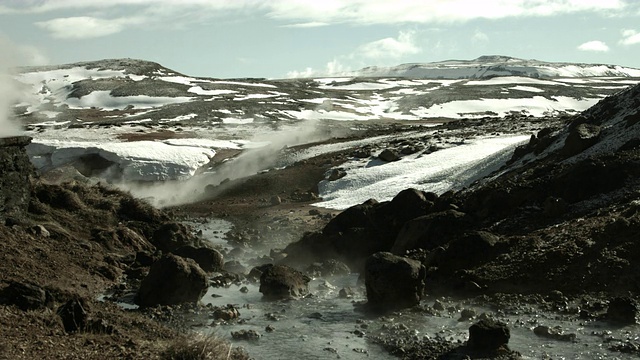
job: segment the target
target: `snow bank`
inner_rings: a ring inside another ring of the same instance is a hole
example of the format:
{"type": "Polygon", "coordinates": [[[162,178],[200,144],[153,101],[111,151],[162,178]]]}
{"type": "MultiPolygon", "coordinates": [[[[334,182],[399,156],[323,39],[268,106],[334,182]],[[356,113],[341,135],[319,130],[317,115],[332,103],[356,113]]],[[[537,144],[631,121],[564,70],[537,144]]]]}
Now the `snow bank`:
{"type": "Polygon", "coordinates": [[[40,139],[34,141],[27,147],[27,151],[36,167],[44,170],[57,167],[77,161],[89,155],[97,155],[113,163],[111,170],[122,175],[122,178],[128,181],[152,181],[183,180],[192,177],[199,168],[208,163],[215,154],[215,150],[206,147],[201,143],[189,146],[176,140],[165,142],[148,141],[128,142],[90,142],[47,140],[40,139]]]}
{"type": "Polygon", "coordinates": [[[322,181],[319,185],[319,194],[323,201],[315,204],[315,206],[341,210],[363,202],[373,197],[379,201],[389,200],[402,190],[411,187],[440,194],[452,189],[459,189],[499,168],[509,158],[514,147],[529,140],[530,136],[514,136],[508,137],[488,138],[473,140],[466,144],[438,151],[428,155],[415,155],[404,157],[401,161],[386,163],[378,160],[350,163],[343,166],[347,173],[346,177],[333,181],[322,181]]]}

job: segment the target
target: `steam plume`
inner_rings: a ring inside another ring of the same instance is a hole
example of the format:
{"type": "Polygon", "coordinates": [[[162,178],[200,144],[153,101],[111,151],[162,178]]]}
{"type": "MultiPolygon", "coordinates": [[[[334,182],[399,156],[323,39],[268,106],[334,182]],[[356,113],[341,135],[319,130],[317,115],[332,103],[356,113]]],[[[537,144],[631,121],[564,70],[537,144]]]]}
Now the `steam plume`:
{"type": "Polygon", "coordinates": [[[13,112],[12,107],[19,98],[19,93],[12,75],[12,69],[18,64],[17,57],[17,48],[7,39],[0,34],[0,137],[5,137],[21,135],[22,131],[20,127],[13,118],[13,112]]]}

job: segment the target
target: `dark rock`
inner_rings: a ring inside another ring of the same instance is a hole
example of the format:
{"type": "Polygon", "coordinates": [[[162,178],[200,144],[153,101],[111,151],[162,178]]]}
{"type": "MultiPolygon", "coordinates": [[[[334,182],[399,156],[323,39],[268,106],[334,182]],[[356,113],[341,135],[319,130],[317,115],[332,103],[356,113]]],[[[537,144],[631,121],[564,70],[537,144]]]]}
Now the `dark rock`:
{"type": "Polygon", "coordinates": [[[560,198],[553,197],[549,196],[551,197],[546,198],[542,205],[544,215],[551,217],[557,217],[563,215],[567,212],[568,208],[568,204],[564,199],[560,198]]]}
{"type": "Polygon", "coordinates": [[[225,263],[223,268],[225,271],[237,274],[246,274],[247,269],[243,264],[236,260],[232,260],[225,263]]]}
{"type": "Polygon", "coordinates": [[[469,329],[469,338],[467,345],[470,350],[485,353],[489,353],[497,351],[500,347],[506,347],[510,338],[510,331],[506,324],[489,319],[484,319],[472,325],[469,329]]]}
{"type": "Polygon", "coordinates": [[[333,259],[329,259],[322,262],[317,262],[310,265],[305,271],[315,277],[326,277],[340,275],[346,275],[351,273],[350,268],[344,263],[340,261],[333,259]]]}
{"type": "Polygon", "coordinates": [[[188,245],[176,249],[173,253],[179,256],[195,260],[201,268],[207,272],[211,272],[220,271],[224,266],[224,262],[223,255],[217,250],[205,247],[198,248],[188,245]]]}
{"type": "Polygon", "coordinates": [[[3,304],[14,305],[23,310],[32,310],[41,309],[51,305],[52,301],[50,294],[38,285],[11,281],[7,287],[3,289],[0,294],[0,298],[3,304]]]}
{"type": "Polygon", "coordinates": [[[42,225],[35,225],[29,229],[30,232],[36,236],[44,238],[49,238],[50,236],[50,232],[42,225]]]}
{"type": "Polygon", "coordinates": [[[273,264],[264,264],[262,265],[256,266],[252,268],[246,278],[252,281],[258,281],[261,277],[264,272],[269,268],[273,266],[273,264]]]}
{"type": "Polygon", "coordinates": [[[148,276],[142,281],[136,300],[137,304],[143,307],[159,305],[171,305],[185,303],[194,303],[199,301],[206,292],[208,287],[208,281],[206,273],[200,268],[194,260],[179,257],[171,254],[166,254],[158,261],[152,265],[148,276]]]}
{"type": "Polygon", "coordinates": [[[496,255],[496,246],[500,241],[499,237],[491,233],[484,231],[473,231],[464,234],[459,237],[451,241],[445,251],[434,260],[436,264],[444,269],[469,269],[479,264],[484,263],[496,255]]]}
{"type": "Polygon", "coordinates": [[[240,313],[236,307],[232,305],[228,305],[225,307],[219,308],[214,311],[212,315],[214,319],[220,320],[229,321],[239,318],[240,314],[240,313]]]}
{"type": "Polygon", "coordinates": [[[135,264],[138,266],[142,267],[146,267],[150,266],[162,256],[159,252],[153,253],[155,252],[145,251],[138,251],[136,254],[135,260],[135,264]]]}
{"type": "Polygon", "coordinates": [[[152,239],[152,243],[159,249],[165,252],[172,252],[181,247],[189,245],[194,246],[199,246],[199,241],[184,224],[182,224],[175,222],[169,222],[162,225],[159,229],[154,232],[152,239]]]}
{"type": "Polygon", "coordinates": [[[282,199],[279,196],[275,195],[273,196],[272,196],[270,200],[270,204],[274,206],[276,205],[280,205],[282,203],[282,199]]]}
{"type": "Polygon", "coordinates": [[[572,156],[577,154],[592,146],[599,141],[601,130],[600,126],[584,123],[576,126],[570,129],[570,132],[565,141],[562,151],[565,156],[572,156]]]}
{"type": "Polygon", "coordinates": [[[405,223],[398,235],[390,251],[396,254],[402,254],[409,250],[419,248],[430,250],[447,243],[463,232],[469,225],[464,213],[454,210],[449,210],[441,212],[435,213],[419,217],[405,223]]]}
{"type": "Polygon", "coordinates": [[[260,338],[260,334],[258,333],[254,330],[238,330],[240,331],[231,332],[231,335],[233,339],[238,340],[257,340],[260,338]]]}
{"type": "Polygon", "coordinates": [[[576,340],[576,334],[564,334],[562,330],[559,327],[555,328],[551,328],[547,326],[539,325],[534,328],[533,331],[535,335],[546,338],[555,340],[562,341],[572,342],[576,340]]]}
{"type": "Polygon", "coordinates": [[[367,148],[359,148],[354,151],[352,155],[357,158],[364,159],[364,158],[368,158],[372,156],[371,149],[367,148]]]}
{"type": "Polygon", "coordinates": [[[618,297],[613,299],[609,302],[609,306],[607,310],[606,316],[609,321],[614,323],[626,325],[636,324],[638,321],[640,313],[640,308],[637,302],[631,298],[627,297],[618,297]]]}
{"type": "Polygon", "coordinates": [[[368,305],[374,308],[386,310],[403,308],[417,305],[422,297],[425,289],[425,282],[426,270],[422,264],[418,261],[397,256],[387,252],[379,252],[368,258],[365,264],[365,283],[368,301],[368,305]]]}
{"type": "Polygon", "coordinates": [[[27,211],[31,200],[31,179],[36,177],[35,169],[30,160],[24,148],[33,140],[29,137],[23,136],[0,138],[0,175],[0,213],[0,223],[4,223],[5,216],[19,216],[27,211]]]}
{"type": "Polygon", "coordinates": [[[275,266],[268,267],[262,274],[260,278],[260,286],[259,290],[263,295],[265,297],[278,299],[283,298],[300,297],[309,294],[308,283],[311,279],[300,272],[288,266],[282,265],[273,265],[275,266]]]}
{"type": "Polygon", "coordinates": [[[354,289],[350,287],[340,289],[338,296],[340,298],[352,298],[356,293],[354,289]]]}
{"type": "Polygon", "coordinates": [[[370,226],[373,226],[372,219],[372,214],[375,208],[379,203],[373,199],[369,199],[363,203],[356,205],[344,210],[331,220],[325,227],[322,232],[326,235],[330,235],[345,231],[352,228],[362,228],[370,226]]]}
{"type": "Polygon", "coordinates": [[[57,309],[57,315],[61,318],[64,328],[67,333],[73,333],[85,329],[88,320],[89,312],[87,301],[82,298],[75,298],[68,301],[57,309]]]}
{"type": "Polygon", "coordinates": [[[334,181],[346,176],[348,174],[342,169],[332,169],[328,174],[326,177],[327,181],[334,181]]]}
{"type": "Polygon", "coordinates": [[[379,159],[386,162],[392,162],[400,160],[400,155],[394,150],[388,149],[384,149],[378,156],[379,159]]]}

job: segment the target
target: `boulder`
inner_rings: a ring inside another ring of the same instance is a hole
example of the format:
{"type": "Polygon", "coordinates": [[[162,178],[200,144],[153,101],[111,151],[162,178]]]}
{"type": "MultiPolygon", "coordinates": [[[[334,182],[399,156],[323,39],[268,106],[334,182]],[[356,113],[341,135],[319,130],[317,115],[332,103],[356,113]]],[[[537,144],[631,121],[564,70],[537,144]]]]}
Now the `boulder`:
{"type": "Polygon", "coordinates": [[[264,297],[276,299],[291,298],[296,298],[309,294],[308,284],[311,279],[297,270],[285,265],[273,265],[264,270],[260,278],[260,286],[259,290],[264,297]]]}
{"type": "Polygon", "coordinates": [[[386,162],[392,162],[400,160],[400,155],[394,150],[388,149],[384,149],[378,156],[379,159],[386,162]]]}
{"type": "Polygon", "coordinates": [[[206,292],[208,287],[208,281],[206,273],[200,268],[194,260],[186,258],[182,258],[171,254],[167,254],[151,266],[149,273],[142,281],[136,300],[137,304],[143,307],[159,305],[169,305],[185,303],[194,303],[199,301],[206,292]]]}
{"type": "Polygon", "coordinates": [[[365,282],[368,304],[371,308],[378,309],[389,310],[403,308],[417,305],[422,298],[425,288],[426,268],[418,261],[394,255],[388,252],[379,252],[368,258],[365,264],[365,282]]]}
{"type": "Polygon", "coordinates": [[[306,270],[311,276],[326,277],[340,275],[347,275],[351,273],[350,268],[344,263],[340,261],[333,259],[329,259],[321,262],[316,262],[310,265],[306,270]]]}
{"type": "Polygon", "coordinates": [[[199,241],[189,230],[186,225],[175,222],[169,222],[164,224],[154,232],[152,239],[152,243],[159,249],[165,252],[172,252],[183,246],[189,245],[194,246],[199,245],[199,241]]]}
{"type": "Polygon", "coordinates": [[[469,327],[469,338],[467,345],[470,351],[485,353],[493,353],[502,347],[506,347],[510,338],[510,331],[506,324],[490,319],[483,319],[469,327]]]}
{"type": "Polygon", "coordinates": [[[600,137],[601,130],[600,126],[586,123],[583,123],[571,128],[561,152],[566,156],[572,156],[581,152],[597,143],[600,137]]]}
{"type": "Polygon", "coordinates": [[[629,297],[618,297],[610,300],[606,315],[607,320],[613,323],[625,325],[632,325],[637,323],[640,313],[640,308],[637,302],[629,297]]]}
{"type": "Polygon", "coordinates": [[[380,204],[374,199],[369,199],[361,204],[355,205],[346,209],[337,215],[332,219],[329,222],[322,230],[323,234],[328,235],[336,234],[352,228],[365,228],[373,226],[372,215],[375,208],[380,204]]]}
{"type": "Polygon", "coordinates": [[[173,254],[186,258],[194,259],[202,269],[207,272],[213,272],[222,270],[224,266],[224,259],[222,254],[217,250],[205,247],[201,247],[197,248],[191,245],[187,245],[179,248],[174,251],[173,254]]]}
{"type": "Polygon", "coordinates": [[[50,295],[44,289],[37,285],[33,284],[11,281],[7,287],[0,292],[0,299],[3,304],[14,305],[23,310],[34,310],[44,308],[51,304],[52,300],[50,295]]]}
{"type": "Polygon", "coordinates": [[[483,231],[473,231],[464,234],[458,238],[452,240],[444,253],[438,255],[439,259],[435,259],[442,268],[451,270],[458,269],[470,269],[479,264],[484,263],[496,255],[496,246],[500,241],[499,237],[489,232],[483,231]]]}
{"type": "Polygon", "coordinates": [[[73,298],[58,308],[56,313],[61,318],[64,328],[67,333],[72,333],[84,330],[88,323],[89,310],[87,301],[82,298],[73,298]]]}
{"type": "Polygon", "coordinates": [[[391,248],[391,252],[395,254],[403,254],[408,250],[419,248],[430,250],[442,245],[446,244],[464,231],[469,225],[464,213],[454,210],[447,210],[427,215],[418,217],[404,224],[391,248]]]}

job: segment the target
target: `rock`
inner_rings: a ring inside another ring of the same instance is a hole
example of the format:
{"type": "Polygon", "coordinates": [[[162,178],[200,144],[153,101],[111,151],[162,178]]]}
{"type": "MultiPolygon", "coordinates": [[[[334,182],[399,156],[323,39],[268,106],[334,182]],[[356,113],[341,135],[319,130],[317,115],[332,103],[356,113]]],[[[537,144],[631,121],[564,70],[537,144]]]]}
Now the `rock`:
{"type": "Polygon", "coordinates": [[[350,287],[347,287],[343,288],[339,291],[338,296],[340,298],[350,298],[354,297],[356,293],[354,289],[350,287]]]}
{"type": "Polygon", "coordinates": [[[400,160],[400,155],[394,150],[388,149],[384,149],[378,156],[379,159],[386,162],[394,162],[400,160]]]}
{"type": "Polygon", "coordinates": [[[344,263],[340,261],[333,259],[329,259],[322,262],[317,262],[310,265],[305,271],[315,277],[327,277],[339,275],[347,275],[351,273],[350,268],[344,263]]]}
{"type": "Polygon", "coordinates": [[[25,147],[31,143],[32,138],[25,136],[17,136],[13,137],[4,137],[0,138],[0,176],[0,218],[0,224],[4,223],[5,217],[12,215],[19,215],[26,212],[29,206],[32,194],[32,184],[31,179],[36,177],[35,169],[28,156],[25,147]]]}
{"type": "Polygon", "coordinates": [[[496,351],[502,347],[506,347],[510,338],[510,331],[506,324],[504,323],[489,319],[484,319],[472,325],[469,329],[469,339],[467,343],[467,346],[470,350],[483,353],[491,353],[496,351]]]}
{"type": "Polygon", "coordinates": [[[242,287],[238,290],[242,293],[248,293],[249,291],[248,287],[244,286],[242,287]]]}
{"type": "Polygon", "coordinates": [[[562,330],[558,327],[554,328],[551,328],[547,326],[540,325],[535,327],[533,331],[535,335],[546,338],[555,340],[562,341],[572,342],[576,340],[576,334],[564,334],[562,330]]]}
{"type": "Polygon", "coordinates": [[[238,340],[257,340],[260,338],[260,334],[258,333],[254,330],[238,330],[240,331],[231,332],[231,335],[233,339],[238,340]]]}
{"type": "Polygon", "coordinates": [[[398,309],[417,305],[422,297],[425,289],[425,282],[426,270],[422,264],[418,261],[394,255],[388,252],[379,252],[368,258],[365,264],[365,281],[368,303],[372,308],[387,309],[398,309]]]}
{"type": "Polygon", "coordinates": [[[171,305],[185,303],[194,303],[199,301],[206,292],[208,287],[208,281],[206,273],[200,268],[194,260],[180,257],[170,254],[166,254],[158,261],[152,265],[149,273],[142,282],[136,300],[137,304],[143,307],[159,305],[171,305]]]}
{"type": "Polygon", "coordinates": [[[50,236],[50,232],[42,225],[35,225],[29,229],[30,232],[36,236],[44,238],[49,238],[50,236]]]}
{"type": "Polygon", "coordinates": [[[324,235],[331,235],[346,231],[346,230],[354,228],[364,228],[373,226],[372,217],[375,207],[379,204],[375,199],[370,199],[360,204],[356,205],[346,209],[340,213],[327,224],[322,231],[324,235]]]}
{"type": "Polygon", "coordinates": [[[441,301],[436,299],[434,302],[434,304],[432,306],[433,309],[439,311],[443,311],[445,310],[445,306],[444,305],[441,301]]]}
{"type": "Polygon", "coordinates": [[[555,218],[563,215],[567,212],[568,208],[568,203],[563,199],[550,196],[546,198],[542,205],[544,215],[546,216],[555,218]]]}
{"type": "Polygon", "coordinates": [[[82,298],[75,298],[68,301],[57,309],[57,315],[61,318],[64,328],[67,333],[72,333],[80,331],[84,329],[88,322],[88,313],[89,309],[86,300],[82,298]]]}
{"type": "Polygon", "coordinates": [[[326,180],[329,181],[334,181],[344,177],[347,175],[346,171],[340,168],[336,168],[338,169],[334,169],[330,170],[326,176],[326,180]]]}
{"type": "Polygon", "coordinates": [[[212,314],[214,319],[219,320],[229,321],[232,320],[239,318],[240,314],[237,308],[232,305],[228,305],[225,307],[216,309],[212,314]]]}
{"type": "Polygon", "coordinates": [[[128,248],[134,251],[144,251],[151,252],[155,251],[155,247],[145,238],[129,228],[125,226],[120,226],[115,229],[94,228],[91,233],[92,240],[100,244],[109,250],[112,250],[124,248],[128,248]]]}
{"type": "Polygon", "coordinates": [[[367,148],[358,148],[360,149],[356,149],[352,154],[354,157],[362,159],[371,157],[372,156],[371,149],[367,148]]]}
{"type": "Polygon", "coordinates": [[[247,270],[245,266],[237,260],[233,260],[225,263],[223,268],[225,271],[237,274],[246,274],[247,270]]]}
{"type": "Polygon", "coordinates": [[[275,331],[275,327],[272,326],[272,325],[268,325],[265,327],[265,331],[269,333],[270,333],[275,331]]]}
{"type": "Polygon", "coordinates": [[[205,247],[198,248],[188,245],[187,246],[183,246],[177,249],[173,252],[174,254],[185,258],[189,258],[195,260],[202,269],[207,272],[213,272],[222,270],[224,266],[224,262],[223,255],[217,250],[205,247]]]}
{"type": "Polygon", "coordinates": [[[494,256],[496,252],[495,250],[496,244],[500,242],[500,238],[490,232],[482,231],[471,231],[451,241],[443,254],[439,255],[439,259],[434,259],[442,269],[470,269],[479,264],[484,263],[494,256]]]}
{"type": "Polygon", "coordinates": [[[607,310],[606,317],[608,321],[618,324],[629,325],[636,324],[638,321],[640,313],[640,309],[637,302],[628,297],[618,297],[613,299],[609,302],[609,306],[607,310]]]}
{"type": "Polygon", "coordinates": [[[274,265],[265,269],[260,278],[260,286],[259,290],[264,297],[278,299],[295,297],[296,298],[309,294],[308,283],[311,279],[300,272],[286,265],[274,265]]]}
{"type": "Polygon", "coordinates": [[[274,206],[276,205],[280,205],[282,203],[282,199],[278,196],[274,195],[275,196],[272,196],[270,200],[270,204],[274,206]]]}
{"type": "Polygon", "coordinates": [[[463,232],[469,225],[464,213],[454,210],[449,210],[418,217],[405,223],[401,229],[391,248],[391,252],[395,254],[403,254],[408,250],[419,248],[431,250],[447,243],[463,232]]]}
{"type": "Polygon", "coordinates": [[[199,245],[199,241],[184,224],[173,222],[169,222],[162,225],[159,229],[154,232],[152,239],[152,243],[159,249],[165,252],[172,252],[181,247],[189,245],[194,246],[199,245]]]}
{"type": "Polygon", "coordinates": [[[41,309],[52,304],[52,299],[49,293],[39,286],[34,284],[16,282],[12,280],[7,287],[0,292],[0,297],[1,303],[9,305],[15,305],[23,311],[41,309]]]}
{"type": "Polygon", "coordinates": [[[586,123],[583,123],[571,128],[569,134],[566,139],[562,151],[563,155],[568,156],[573,156],[585,150],[598,142],[601,132],[600,126],[586,123]]]}
{"type": "Polygon", "coordinates": [[[466,321],[470,320],[476,316],[476,312],[474,310],[470,309],[463,309],[461,312],[460,319],[459,317],[458,321],[466,321]]]}

